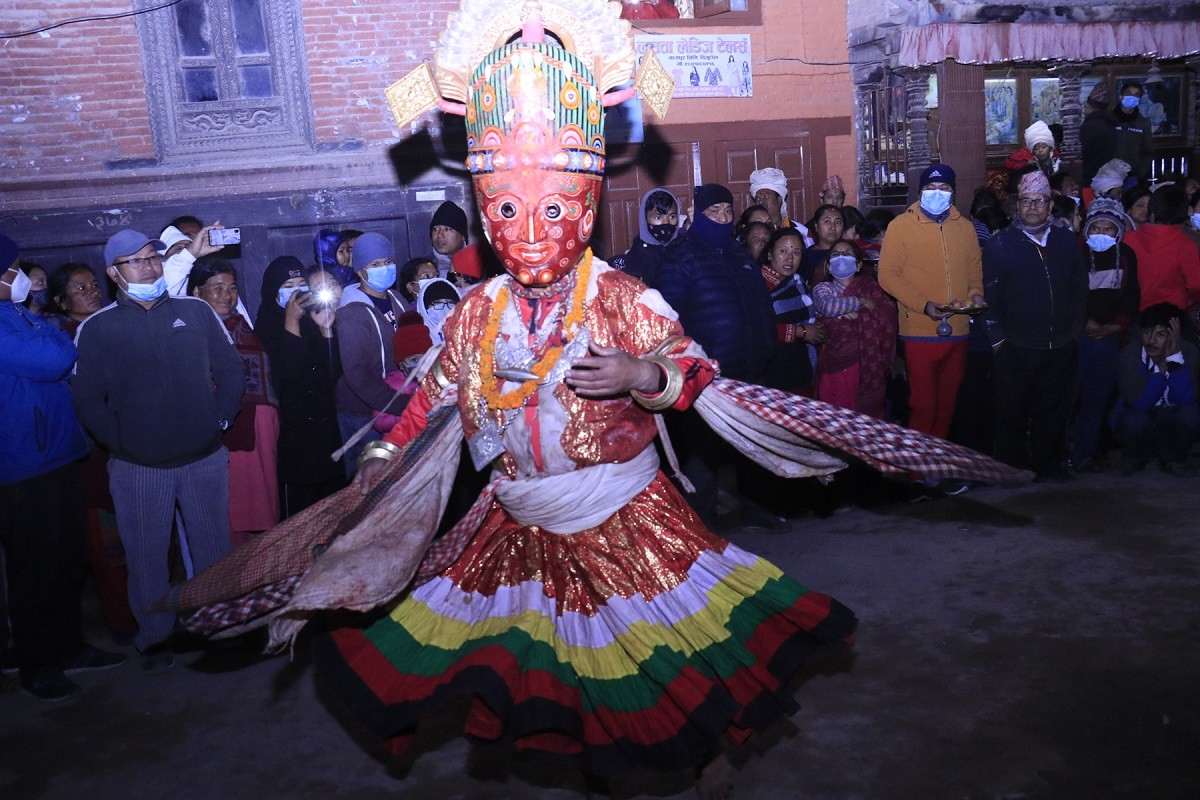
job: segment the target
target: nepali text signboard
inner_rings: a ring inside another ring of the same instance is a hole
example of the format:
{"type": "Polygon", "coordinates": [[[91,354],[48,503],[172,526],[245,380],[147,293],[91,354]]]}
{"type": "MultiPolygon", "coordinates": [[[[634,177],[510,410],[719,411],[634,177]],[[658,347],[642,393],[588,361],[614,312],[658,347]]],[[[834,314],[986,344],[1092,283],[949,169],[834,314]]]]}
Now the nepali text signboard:
{"type": "Polygon", "coordinates": [[[713,35],[639,35],[634,37],[635,45],[640,58],[647,48],[653,47],[659,59],[675,81],[674,98],[753,97],[750,36],[746,34],[717,34],[713,35]]]}

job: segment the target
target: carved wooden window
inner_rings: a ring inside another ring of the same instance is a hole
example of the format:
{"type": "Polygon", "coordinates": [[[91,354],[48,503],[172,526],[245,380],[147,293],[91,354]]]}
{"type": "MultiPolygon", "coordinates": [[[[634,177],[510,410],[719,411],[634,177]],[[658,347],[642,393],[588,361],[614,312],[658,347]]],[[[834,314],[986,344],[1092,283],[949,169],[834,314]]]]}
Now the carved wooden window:
{"type": "MultiPolygon", "coordinates": [[[[226,156],[247,151],[307,150],[311,148],[311,114],[307,91],[299,0],[183,0],[169,7],[139,16],[138,22],[145,60],[152,126],[159,155],[164,159],[226,156]]],[[[138,6],[153,4],[158,0],[138,0],[138,6]]]]}

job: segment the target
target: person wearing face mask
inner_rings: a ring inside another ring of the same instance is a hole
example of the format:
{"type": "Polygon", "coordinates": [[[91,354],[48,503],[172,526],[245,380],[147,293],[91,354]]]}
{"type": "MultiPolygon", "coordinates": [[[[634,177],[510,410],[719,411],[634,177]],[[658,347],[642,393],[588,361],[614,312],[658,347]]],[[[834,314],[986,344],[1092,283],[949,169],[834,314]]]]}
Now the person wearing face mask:
{"type": "Polygon", "coordinates": [[[1126,231],[1126,219],[1120,202],[1110,198],[1097,198],[1089,209],[1083,230],[1085,261],[1088,265],[1088,292],[1085,328],[1079,340],[1079,396],[1074,422],[1070,463],[1076,473],[1103,472],[1108,465],[1099,449],[1104,421],[1110,399],[1117,384],[1118,354],[1131,324],[1137,318],[1140,296],[1135,252],[1123,241],[1126,231]]]}
{"type": "Polygon", "coordinates": [[[890,223],[881,251],[878,273],[880,286],[898,302],[899,335],[904,344],[904,360],[909,383],[910,427],[946,439],[950,428],[966,364],[969,332],[968,312],[984,306],[980,248],[974,226],[951,205],[956,183],[955,171],[947,164],[933,164],[925,169],[919,181],[920,199],[890,223]]]}
{"type": "Polygon", "coordinates": [[[35,316],[43,316],[47,314],[49,304],[48,289],[48,280],[46,272],[40,265],[30,262],[20,262],[19,269],[30,279],[30,286],[28,294],[23,304],[30,313],[35,316]]]}
{"type": "Polygon", "coordinates": [[[883,292],[873,277],[860,248],[852,241],[841,241],[830,249],[826,264],[828,278],[815,286],[813,292],[816,310],[826,324],[828,336],[817,361],[816,395],[817,399],[883,419],[887,415],[886,377],[895,360],[897,325],[896,302],[883,292]]]}
{"type": "Polygon", "coordinates": [[[298,257],[284,256],[273,260],[264,273],[261,295],[264,299],[254,329],[268,356],[274,389],[278,400],[280,428],[277,450],[277,470],[281,518],[288,518],[346,485],[345,467],[329,458],[342,444],[337,415],[335,385],[342,371],[334,319],[343,289],[335,275],[319,269],[306,270],[298,257]]]}
{"type": "Polygon", "coordinates": [[[654,285],[666,247],[679,235],[680,227],[677,198],[665,189],[654,189],[644,195],[641,202],[641,213],[639,217],[639,234],[635,236],[628,250],[611,261],[612,266],[638,278],[649,285],[654,285]]]}
{"type": "Polygon", "coordinates": [[[30,279],[18,266],[18,245],[0,234],[0,347],[0,396],[5,397],[6,433],[0,440],[0,546],[3,550],[8,613],[21,688],[43,701],[63,700],[82,691],[66,674],[120,666],[127,658],[90,647],[83,640],[80,591],[85,574],[84,495],[79,464],[89,448],[76,419],[67,380],[77,352],[69,338],[50,323],[32,314],[22,306],[30,291],[30,279]]]}
{"type": "Polygon", "coordinates": [[[162,243],[134,230],[123,230],[109,238],[104,250],[107,273],[119,289],[115,301],[83,321],[76,335],[79,357],[72,387],[78,418],[95,440],[109,451],[110,487],[129,574],[129,603],[140,628],[134,643],[145,657],[142,668],[153,673],[173,667],[169,644],[175,615],[150,609],[170,589],[167,557],[176,507],[181,511],[189,553],[198,572],[230,551],[228,452],[221,439],[239,412],[244,386],[244,366],[224,327],[209,305],[199,298],[170,296],[163,273],[162,243]]]}
{"type": "Polygon", "coordinates": [[[445,342],[443,330],[445,322],[462,296],[455,286],[446,279],[435,278],[421,282],[417,303],[417,311],[427,328],[434,342],[440,344],[445,342]]]}
{"type": "Polygon", "coordinates": [[[988,307],[984,313],[985,329],[995,351],[996,417],[996,456],[1005,463],[1035,472],[1035,480],[1062,481],[1071,479],[1066,469],[1068,420],[1074,399],[1079,358],[1079,338],[1085,327],[1089,280],[1087,267],[1073,232],[1050,224],[1051,193],[1048,180],[1040,171],[1024,175],[1019,190],[1018,212],[1011,225],[993,236],[983,248],[983,263],[988,307]]]}
{"type": "MultiPolygon", "coordinates": [[[[381,413],[400,414],[407,397],[393,399],[395,392],[387,383],[387,376],[398,369],[391,344],[399,319],[409,307],[394,287],[398,276],[394,249],[390,241],[380,233],[366,232],[356,240],[352,252],[352,264],[360,283],[345,287],[336,316],[337,339],[343,371],[336,388],[339,426],[344,443],[381,413]]],[[[343,457],[348,476],[353,476],[363,443],[360,439],[343,457]]]]}
{"type": "MultiPolygon", "coordinates": [[[[670,306],[675,310],[684,329],[710,356],[719,362],[724,376],[760,384],[766,380],[776,351],[776,331],[771,299],[759,267],[746,249],[733,238],[733,196],[729,189],[719,184],[704,184],[694,189],[695,218],[687,233],[666,247],[655,286],[670,306]]],[[[680,448],[682,470],[697,490],[687,496],[702,519],[716,525],[717,471],[724,463],[741,463],[693,412],[675,418],[672,439],[680,448]]],[[[780,528],[778,517],[747,503],[757,527],[780,528]]],[[[743,476],[738,483],[747,484],[751,478],[743,476]]]]}
{"type": "Polygon", "coordinates": [[[1141,180],[1147,180],[1150,175],[1150,168],[1153,158],[1153,148],[1152,127],[1149,119],[1142,115],[1140,108],[1143,94],[1143,87],[1135,82],[1127,82],[1122,85],[1118,104],[1114,113],[1115,120],[1116,142],[1114,157],[1122,160],[1131,165],[1131,174],[1141,180]]]}

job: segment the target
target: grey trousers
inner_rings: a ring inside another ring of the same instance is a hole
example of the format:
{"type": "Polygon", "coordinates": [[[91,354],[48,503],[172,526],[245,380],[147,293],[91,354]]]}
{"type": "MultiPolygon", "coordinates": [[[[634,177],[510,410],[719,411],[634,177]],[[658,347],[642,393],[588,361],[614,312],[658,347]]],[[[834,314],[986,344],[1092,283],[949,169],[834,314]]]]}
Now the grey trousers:
{"type": "Polygon", "coordinates": [[[129,577],[128,590],[130,606],[139,625],[135,644],[142,652],[168,638],[173,630],[175,615],[170,612],[151,612],[149,606],[169,592],[168,552],[176,506],[182,515],[186,545],[198,573],[230,551],[228,450],[222,447],[211,455],[185,466],[164,469],[136,465],[113,457],[109,462],[110,490],[114,501],[120,536],[125,550],[129,577]]]}

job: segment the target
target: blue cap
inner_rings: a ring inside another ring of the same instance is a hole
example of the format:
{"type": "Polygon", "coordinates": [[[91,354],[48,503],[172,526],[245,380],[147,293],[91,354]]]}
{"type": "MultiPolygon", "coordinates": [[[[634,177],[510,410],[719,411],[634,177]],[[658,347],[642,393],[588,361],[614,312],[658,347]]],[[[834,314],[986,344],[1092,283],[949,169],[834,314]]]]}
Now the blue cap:
{"type": "Polygon", "coordinates": [[[113,265],[116,259],[132,255],[140,250],[147,244],[153,245],[156,251],[162,251],[166,249],[165,244],[160,240],[148,238],[145,234],[130,229],[126,229],[118,232],[109,238],[104,249],[105,265],[113,265]]]}
{"type": "Polygon", "coordinates": [[[934,182],[943,182],[949,184],[952,189],[956,188],[956,176],[954,170],[948,165],[939,163],[937,164],[932,164],[925,169],[920,177],[919,188],[923,188],[928,184],[934,182]]]}
{"type": "Polygon", "coordinates": [[[352,253],[352,265],[355,271],[365,268],[367,264],[383,257],[394,262],[394,249],[390,241],[381,234],[373,232],[367,232],[358,237],[353,244],[352,253]]]}

